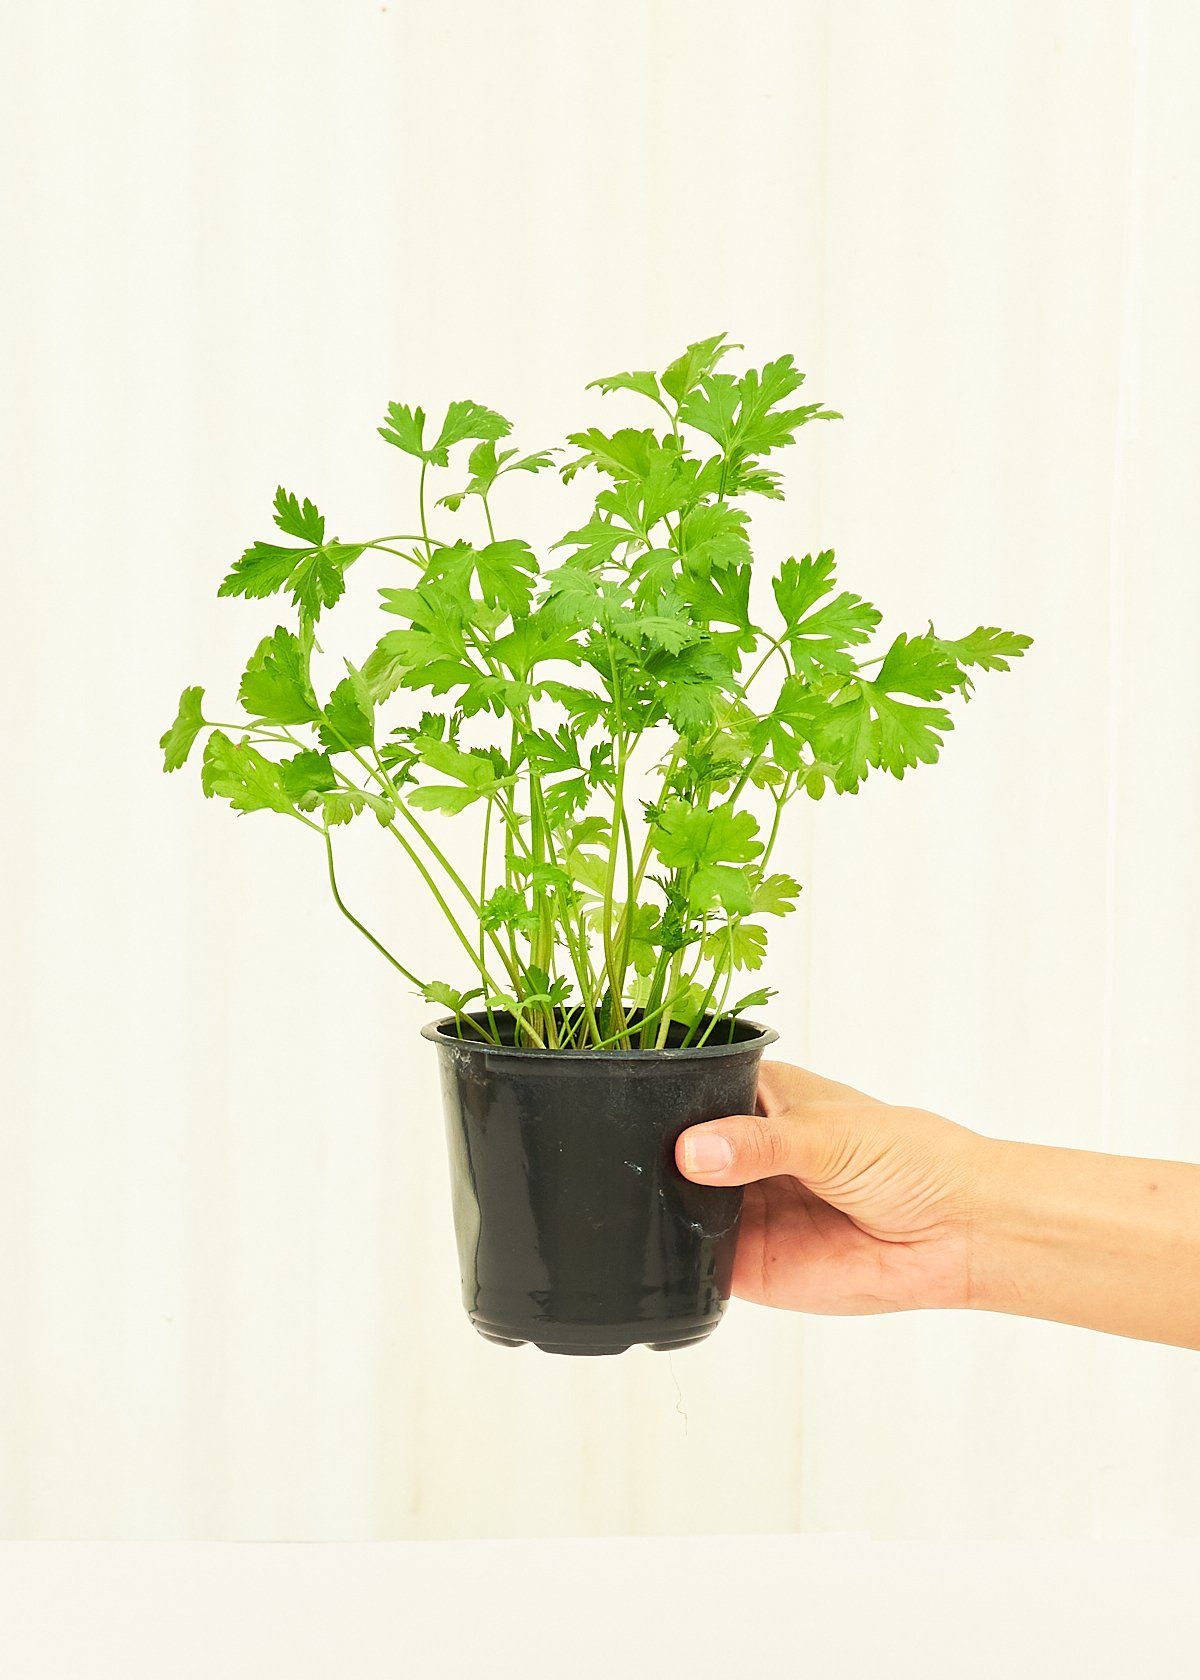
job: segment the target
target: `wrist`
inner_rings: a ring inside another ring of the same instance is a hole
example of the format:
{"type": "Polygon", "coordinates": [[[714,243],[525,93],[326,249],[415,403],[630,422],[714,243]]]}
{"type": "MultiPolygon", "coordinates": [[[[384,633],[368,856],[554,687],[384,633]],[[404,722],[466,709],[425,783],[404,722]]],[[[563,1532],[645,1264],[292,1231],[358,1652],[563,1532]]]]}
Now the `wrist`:
{"type": "Polygon", "coordinates": [[[969,1206],[966,1221],[966,1270],[963,1306],[975,1310],[1017,1313],[1026,1312],[1030,1270],[1037,1271],[1036,1250],[1050,1247],[1058,1239],[1059,1217],[1040,1194],[1031,1157],[1037,1147],[976,1135],[973,1141],[969,1206]]]}

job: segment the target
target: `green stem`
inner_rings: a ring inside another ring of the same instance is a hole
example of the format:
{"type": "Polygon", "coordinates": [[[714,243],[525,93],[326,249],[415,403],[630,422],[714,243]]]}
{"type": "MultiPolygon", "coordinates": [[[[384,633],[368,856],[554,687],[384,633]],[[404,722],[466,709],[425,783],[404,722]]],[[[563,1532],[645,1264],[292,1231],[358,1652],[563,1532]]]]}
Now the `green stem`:
{"type": "Polygon", "coordinates": [[[681,946],[674,954],[670,967],[664,1011],[660,1022],[655,1048],[660,1049],[665,1047],[673,1017],[673,1009],[678,989],[680,972],[682,965],[684,948],[681,946]]]}
{"type": "Polygon", "coordinates": [[[761,875],[768,863],[778,835],[782,813],[794,790],[788,786],[791,778],[787,778],[778,795],[772,795],[775,805],[775,813],[770,832],[762,855],[758,862],[758,868],[761,875]]]}
{"type": "Polygon", "coordinates": [[[386,828],[412,861],[431,892],[455,935],[483,980],[486,987],[495,993],[499,989],[470,941],[467,937],[437,884],[417,851],[393,823],[388,823],[386,828]]]}
{"type": "Polygon", "coordinates": [[[611,825],[609,854],[603,898],[603,921],[602,926],[606,973],[609,984],[612,1017],[619,1033],[624,1031],[624,1018],[622,1002],[623,974],[619,972],[612,928],[614,891],[622,831],[620,817],[623,812],[624,785],[626,764],[624,739],[619,737],[617,769],[613,793],[613,819],[611,825]]]}
{"type": "MultiPolygon", "coordinates": [[[[398,789],[376,753],[376,769],[356,749],[349,746],[342,737],[344,747],[366,773],[382,787],[392,801],[395,811],[409,823],[464,899],[473,916],[478,920],[481,915],[481,905],[462,878],[400,796],[398,789]]],[[[431,890],[437,891],[432,878],[419,860],[416,852],[403,837],[392,821],[386,825],[418,864],[431,890]]],[[[518,977],[495,933],[489,930],[488,936],[508,971],[510,980],[516,986],[518,977]]],[[[439,903],[445,904],[439,893],[439,903]]],[[[354,786],[343,777],[348,786],[354,786]]],[[[486,971],[480,967],[481,975],[486,971]]]]}
{"type": "Polygon", "coordinates": [[[746,691],[754,681],[772,655],[778,651],[783,657],[791,675],[791,666],[783,649],[783,645],[787,638],[787,632],[779,637],[771,639],[765,652],[754,669],[746,679],[742,686],[746,691]]]}
{"type": "MultiPolygon", "coordinates": [[[[606,1049],[614,1046],[622,1039],[628,1040],[628,1032],[612,1034],[598,1042],[591,1048],[600,1049],[606,1049]]],[[[662,1009],[668,1006],[664,1003],[651,1014],[647,1014],[644,1018],[643,1024],[651,1024],[658,1019],[662,1009]]],[[[621,1047],[626,1048],[630,1047],[626,1041],[621,1047]]]]}
{"type": "MultiPolygon", "coordinates": [[[[732,921],[728,925],[728,948],[725,981],[718,1006],[713,1012],[708,1025],[698,1041],[698,1046],[702,1046],[706,1043],[716,1024],[723,1014],[728,999],[733,977],[733,926],[732,921]]],[[[710,989],[709,997],[706,1001],[706,1009],[712,994],[710,989]]],[[[703,1010],[699,1018],[703,1019],[703,1010]]]]}
{"type": "Polygon", "coordinates": [[[626,901],[617,935],[617,943],[619,951],[619,983],[622,994],[628,968],[632,938],[635,909],[635,870],[632,841],[627,815],[622,804],[620,816],[626,856],[626,901]]]}
{"type": "MultiPolygon", "coordinates": [[[[489,797],[485,814],[480,878],[479,901],[481,906],[486,902],[487,886],[488,857],[492,814],[492,801],[489,797]]],[[[490,996],[485,993],[484,1004],[493,1037],[499,1041],[490,996]]],[[[484,931],[480,920],[478,954],[480,966],[485,966],[485,944],[484,931]]]]}
{"type": "Polygon", "coordinates": [[[432,554],[432,545],[429,537],[425,506],[425,487],[428,464],[428,460],[422,460],[419,482],[419,516],[422,536],[426,549],[428,561],[432,554]]]}
{"type": "Polygon", "coordinates": [[[425,992],[421,981],[399,961],[367,927],[349,910],[341,896],[336,877],[333,848],[328,826],[322,829],[327,856],[328,878],[335,903],[343,915],[398,972],[420,991],[425,992]]]}

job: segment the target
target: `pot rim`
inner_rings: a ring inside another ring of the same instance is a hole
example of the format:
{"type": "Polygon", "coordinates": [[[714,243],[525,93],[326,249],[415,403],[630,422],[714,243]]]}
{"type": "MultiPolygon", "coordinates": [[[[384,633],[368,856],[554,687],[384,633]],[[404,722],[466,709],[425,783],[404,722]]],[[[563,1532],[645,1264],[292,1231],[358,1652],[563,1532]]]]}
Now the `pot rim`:
{"type": "MultiPolygon", "coordinates": [[[[523,1060],[626,1062],[640,1065],[684,1061],[722,1056],[726,1058],[760,1052],[778,1040],[780,1034],[775,1029],[741,1016],[738,1021],[755,1030],[753,1036],[734,1043],[712,1043],[676,1048],[623,1050],[587,1048],[581,1049],[554,1049],[498,1044],[486,1039],[463,1039],[457,1032],[444,1030],[455,1026],[457,1018],[452,1015],[426,1024],[421,1030],[421,1037],[440,1045],[450,1045],[473,1054],[485,1053],[492,1056],[523,1060]]],[[[487,1019],[481,1012],[466,1012],[468,1018],[487,1019]]]]}

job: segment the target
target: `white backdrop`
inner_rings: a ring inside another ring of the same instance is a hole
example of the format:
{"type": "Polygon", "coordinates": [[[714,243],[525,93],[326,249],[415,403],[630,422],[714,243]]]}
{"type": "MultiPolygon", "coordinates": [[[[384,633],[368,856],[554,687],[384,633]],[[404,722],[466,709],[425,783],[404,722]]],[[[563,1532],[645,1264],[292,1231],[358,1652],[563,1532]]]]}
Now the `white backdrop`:
{"type": "MultiPolygon", "coordinates": [[[[806,901],[771,964],[783,1056],[998,1134],[1198,1158],[1200,743],[1192,638],[1200,615],[1197,359],[1200,12],[1186,0],[850,0],[816,3],[290,0],[46,2],[10,19],[4,284],[5,664],[4,1116],[0,1133],[0,1529],[5,1536],[334,1538],[848,1529],[917,1537],[1190,1534],[1200,1530],[1200,1368],[1194,1356],[1048,1326],[956,1316],[809,1322],[736,1305],[716,1339],[686,1354],[576,1363],[488,1347],[459,1310],[435,1073],[416,1005],[330,907],[308,835],[203,802],[191,771],[164,781],[155,744],[185,680],[228,692],[275,607],[214,599],[218,577],[266,521],[276,482],[314,496],[342,534],[386,523],[412,494],[402,463],[372,432],[386,401],[477,397],[511,415],[530,448],[618,409],[581,389],[598,372],[662,363],[692,338],[726,328],[760,359],[790,348],[846,422],[803,434],[787,507],[765,523],[773,555],[836,544],[847,579],[902,625],[1008,623],[1038,638],[1018,673],[986,682],[937,769],[808,811],[789,844],[806,901]]],[[[352,861],[353,898],[424,952],[442,935],[408,884],[364,852],[352,861]]]]}

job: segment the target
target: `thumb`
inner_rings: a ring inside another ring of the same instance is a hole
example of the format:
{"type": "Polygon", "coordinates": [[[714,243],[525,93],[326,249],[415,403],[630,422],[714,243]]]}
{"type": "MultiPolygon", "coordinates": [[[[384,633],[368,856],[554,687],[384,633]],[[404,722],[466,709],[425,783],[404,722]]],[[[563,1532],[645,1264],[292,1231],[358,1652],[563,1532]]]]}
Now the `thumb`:
{"type": "Polygon", "coordinates": [[[676,1142],[676,1162],[683,1176],[701,1183],[736,1186],[779,1175],[792,1175],[804,1181],[819,1179],[831,1153],[832,1141],[827,1123],[816,1115],[803,1119],[796,1110],[785,1111],[772,1115],[740,1115],[703,1123],[684,1131],[676,1142]]]}

